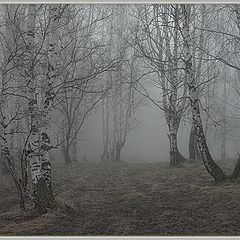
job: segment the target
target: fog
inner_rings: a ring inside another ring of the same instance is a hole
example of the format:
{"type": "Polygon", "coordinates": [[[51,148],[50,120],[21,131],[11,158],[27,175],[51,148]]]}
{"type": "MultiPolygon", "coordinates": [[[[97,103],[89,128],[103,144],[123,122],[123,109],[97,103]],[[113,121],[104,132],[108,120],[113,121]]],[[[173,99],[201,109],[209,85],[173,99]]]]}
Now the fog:
{"type": "Polygon", "coordinates": [[[3,236],[20,235],[138,235],[156,236],[161,235],[232,235],[240,234],[239,210],[240,190],[240,34],[240,4],[160,4],[23,4],[0,4],[0,198],[0,232],[3,236]]]}
{"type": "MultiPolygon", "coordinates": [[[[136,114],[137,122],[134,127],[134,128],[129,134],[126,145],[123,150],[122,155],[122,160],[133,161],[133,162],[138,161],[150,162],[157,161],[168,161],[169,155],[168,151],[169,146],[166,128],[164,120],[162,114],[154,107],[149,104],[148,106],[143,106],[140,111],[136,114]]],[[[85,126],[84,129],[85,134],[82,135],[83,138],[87,138],[90,140],[86,142],[81,142],[79,145],[79,156],[85,156],[89,159],[99,160],[99,156],[101,156],[103,150],[102,143],[102,122],[101,113],[98,112],[92,115],[85,126]]]]}
{"type": "MultiPolygon", "coordinates": [[[[169,140],[167,134],[167,127],[163,112],[158,109],[150,103],[141,107],[136,114],[137,122],[131,132],[129,133],[126,146],[123,149],[122,156],[122,160],[133,162],[169,162],[169,140]]],[[[80,135],[80,141],[78,144],[78,154],[80,162],[85,156],[90,161],[100,161],[100,157],[103,151],[102,132],[102,119],[101,112],[97,110],[97,113],[93,113],[86,122],[80,135]]],[[[179,151],[186,157],[189,157],[188,143],[189,145],[190,124],[187,122],[182,123],[178,134],[179,151]]],[[[208,141],[211,142],[210,146],[211,152],[216,159],[220,159],[221,146],[219,136],[210,135],[208,141]]],[[[236,158],[240,144],[239,140],[233,141],[229,140],[226,145],[228,158],[236,158]]]]}

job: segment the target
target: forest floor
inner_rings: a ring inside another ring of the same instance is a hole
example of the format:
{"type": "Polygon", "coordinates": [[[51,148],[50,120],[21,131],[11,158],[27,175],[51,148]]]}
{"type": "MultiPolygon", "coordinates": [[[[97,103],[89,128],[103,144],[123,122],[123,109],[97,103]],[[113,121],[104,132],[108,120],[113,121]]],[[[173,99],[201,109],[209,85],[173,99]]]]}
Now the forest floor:
{"type": "MultiPolygon", "coordinates": [[[[201,235],[240,235],[240,181],[217,184],[213,182],[201,163],[185,164],[184,168],[171,169],[167,163],[130,163],[122,162],[117,164],[89,163],[76,163],[66,169],[63,165],[53,164],[53,173],[54,191],[58,205],[47,213],[40,216],[32,211],[28,210],[23,212],[19,210],[17,197],[13,183],[6,177],[0,175],[0,235],[108,235],[146,235],[150,236],[201,235]]],[[[233,168],[233,162],[219,163],[224,169],[228,174],[233,168]]]]}

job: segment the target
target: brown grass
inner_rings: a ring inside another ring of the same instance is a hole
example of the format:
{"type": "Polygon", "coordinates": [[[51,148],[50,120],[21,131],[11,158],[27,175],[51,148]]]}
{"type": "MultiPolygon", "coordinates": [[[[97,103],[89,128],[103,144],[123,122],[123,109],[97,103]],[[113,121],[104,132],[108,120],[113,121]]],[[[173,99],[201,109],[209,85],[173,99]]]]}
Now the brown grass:
{"type": "MultiPolygon", "coordinates": [[[[21,212],[18,207],[18,201],[13,184],[8,178],[1,176],[0,201],[0,235],[7,235],[161,235],[240,235],[240,213],[239,209],[240,195],[240,185],[239,181],[215,184],[200,163],[194,164],[186,164],[184,168],[171,169],[166,163],[133,164],[121,162],[117,164],[86,163],[84,164],[76,163],[71,167],[65,169],[63,165],[53,164],[54,173],[53,180],[57,206],[46,214],[40,216],[31,210],[21,212]]],[[[233,162],[229,161],[224,163],[220,162],[225,171],[229,173],[233,167],[233,162]]],[[[29,210],[33,206],[28,203],[29,210]]]]}

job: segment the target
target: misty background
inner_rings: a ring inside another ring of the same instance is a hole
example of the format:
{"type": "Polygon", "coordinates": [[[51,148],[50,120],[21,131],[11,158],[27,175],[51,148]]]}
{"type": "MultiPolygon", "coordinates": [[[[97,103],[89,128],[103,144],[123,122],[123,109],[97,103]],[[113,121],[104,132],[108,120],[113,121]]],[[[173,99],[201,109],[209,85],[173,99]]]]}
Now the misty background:
{"type": "MultiPolygon", "coordinates": [[[[126,145],[122,151],[122,160],[136,162],[154,162],[158,161],[165,162],[169,162],[169,140],[167,136],[167,128],[166,121],[164,118],[164,113],[158,109],[149,102],[148,102],[138,110],[136,116],[137,120],[132,131],[129,132],[126,145]]],[[[102,121],[101,110],[91,114],[83,127],[83,131],[80,134],[82,141],[78,142],[78,155],[80,162],[85,156],[90,161],[100,161],[99,157],[103,151],[102,138],[102,121]]],[[[191,126],[188,121],[183,121],[179,129],[178,138],[179,149],[186,159],[189,157],[189,148],[188,150],[189,137],[191,126]]],[[[226,157],[232,159],[236,159],[240,145],[240,140],[237,133],[232,138],[228,139],[226,145],[226,157]]],[[[220,159],[221,151],[221,140],[218,135],[210,134],[207,139],[209,143],[209,147],[214,158],[220,159]]],[[[213,125],[213,133],[217,128],[213,125]]],[[[61,158],[61,154],[59,153],[59,157],[61,158]]]]}

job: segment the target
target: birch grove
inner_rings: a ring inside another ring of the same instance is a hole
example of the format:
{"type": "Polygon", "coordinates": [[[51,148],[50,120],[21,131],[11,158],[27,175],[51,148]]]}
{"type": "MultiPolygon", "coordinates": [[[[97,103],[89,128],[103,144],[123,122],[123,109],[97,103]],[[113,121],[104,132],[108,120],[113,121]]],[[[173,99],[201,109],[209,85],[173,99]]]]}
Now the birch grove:
{"type": "Polygon", "coordinates": [[[136,92],[135,88],[137,65],[135,62],[136,54],[135,48],[127,45],[130,40],[128,37],[129,32],[126,30],[131,22],[126,21],[127,13],[127,9],[125,6],[117,5],[113,5],[111,10],[112,16],[109,26],[108,25],[110,34],[109,39],[109,46],[108,50],[109,58],[114,58],[118,63],[115,69],[107,74],[108,83],[106,84],[112,87],[110,91],[108,91],[102,101],[103,140],[103,148],[102,161],[115,161],[119,162],[121,159],[121,152],[126,143],[127,136],[133,124],[133,114],[137,107],[139,107],[140,99],[136,97],[136,92]],[[119,26],[118,22],[122,22],[122,25],[119,26]]]}
{"type": "Polygon", "coordinates": [[[65,14],[71,19],[68,24],[64,27],[65,31],[61,35],[61,39],[60,41],[63,48],[61,52],[61,60],[63,64],[63,69],[62,78],[57,89],[56,106],[58,110],[57,117],[60,113],[61,120],[56,122],[57,127],[61,136],[61,144],[66,165],[71,165],[72,162],[77,159],[76,155],[78,146],[81,142],[81,131],[87,118],[95,111],[97,105],[104,96],[108,88],[100,84],[99,81],[105,73],[115,66],[116,62],[115,59],[107,59],[105,51],[106,47],[102,42],[95,39],[95,35],[101,35],[96,31],[103,26],[102,22],[109,17],[102,9],[90,5],[78,10],[74,7],[69,7],[69,11],[65,14]],[[72,14],[77,14],[78,18],[71,18],[72,14]]]}
{"type": "Polygon", "coordinates": [[[159,5],[147,6],[138,9],[137,16],[139,20],[139,27],[135,34],[135,40],[138,47],[138,55],[144,57],[147,65],[150,65],[150,69],[149,74],[155,74],[153,84],[157,86],[161,89],[162,100],[160,101],[149,94],[145,87],[141,84],[139,90],[141,94],[145,96],[156,106],[164,112],[169,131],[168,135],[170,148],[170,166],[179,166],[184,159],[184,158],[179,152],[177,142],[177,135],[181,118],[185,110],[186,102],[186,85],[184,82],[184,76],[182,71],[180,70],[183,63],[181,60],[181,38],[179,26],[180,12],[180,5],[164,6],[159,5]]]}
{"type": "MultiPolygon", "coordinates": [[[[97,158],[103,164],[126,162],[128,153],[122,154],[131,144],[127,141],[141,126],[138,116],[142,114],[142,110],[151,105],[157,108],[157,112],[164,118],[164,128],[160,128],[159,135],[168,141],[168,162],[171,167],[184,167],[189,163],[198,164],[201,160],[206,170],[216,182],[222,182],[228,179],[238,178],[240,174],[240,156],[231,175],[227,175],[214,158],[213,149],[222,161],[227,161],[229,149],[239,132],[239,104],[240,86],[239,82],[240,62],[239,51],[240,9],[238,4],[222,6],[185,4],[103,4],[0,4],[0,131],[1,173],[6,177],[11,177],[15,185],[21,209],[26,209],[28,199],[32,202],[38,212],[45,213],[56,206],[54,187],[54,168],[64,160],[64,175],[82,159],[86,159],[80,148],[85,135],[92,128],[87,125],[92,119],[96,120],[101,132],[101,152],[97,158]]],[[[144,148],[151,144],[146,140],[144,148]]],[[[157,146],[161,143],[153,142],[157,146]]]]}

